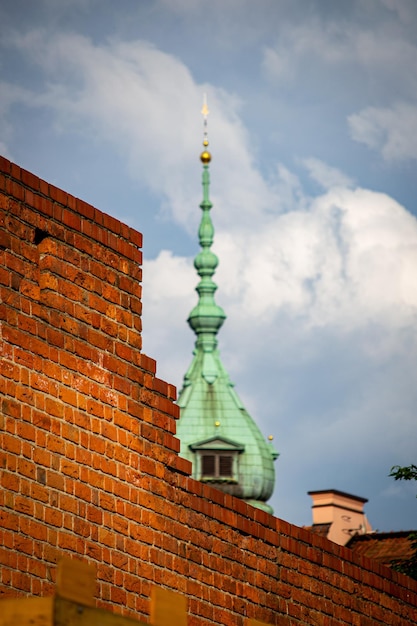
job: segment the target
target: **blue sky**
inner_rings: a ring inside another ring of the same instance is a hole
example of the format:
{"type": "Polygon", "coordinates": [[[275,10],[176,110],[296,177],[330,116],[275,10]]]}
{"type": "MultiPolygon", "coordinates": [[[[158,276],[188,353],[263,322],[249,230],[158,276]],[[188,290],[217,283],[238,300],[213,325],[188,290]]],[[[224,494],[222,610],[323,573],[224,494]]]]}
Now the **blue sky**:
{"type": "Polygon", "coordinates": [[[143,336],[145,352],[158,360],[158,376],[179,386],[191,359],[194,338],[185,321],[196,300],[197,277],[191,261],[198,251],[197,230],[200,217],[202,118],[200,112],[205,91],[209,105],[212,216],[216,230],[214,250],[219,256],[217,301],[229,316],[218,337],[223,360],[247,409],[280,451],[275,492],[271,502],[278,516],[299,525],[311,523],[309,490],[334,488],[370,499],[365,509],[373,527],[383,531],[417,528],[416,485],[396,483],[387,476],[392,465],[416,463],[417,439],[417,175],[417,6],[414,0],[353,0],[348,3],[313,0],[135,0],[1,0],[0,11],[0,152],[16,163],[134,227],[144,234],[143,336]]]}

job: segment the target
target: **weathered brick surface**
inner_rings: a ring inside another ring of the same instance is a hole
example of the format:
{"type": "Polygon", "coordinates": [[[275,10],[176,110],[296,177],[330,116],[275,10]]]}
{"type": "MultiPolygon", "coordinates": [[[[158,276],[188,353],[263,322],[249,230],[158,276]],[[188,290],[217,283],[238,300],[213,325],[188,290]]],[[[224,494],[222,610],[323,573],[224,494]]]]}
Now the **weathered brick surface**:
{"type": "Polygon", "coordinates": [[[188,595],[191,624],[243,625],[247,616],[271,624],[328,626],[386,624],[401,626],[417,622],[417,583],[327,541],[191,479],[189,463],[178,457],[179,444],[175,436],[175,421],[178,417],[174,387],[156,378],[156,362],[141,352],[141,234],[51,185],[4,159],[0,159],[0,452],[1,481],[0,502],[0,595],[52,594],[57,560],[63,553],[96,564],[98,604],[148,621],[150,588],[155,582],[188,595]]]}

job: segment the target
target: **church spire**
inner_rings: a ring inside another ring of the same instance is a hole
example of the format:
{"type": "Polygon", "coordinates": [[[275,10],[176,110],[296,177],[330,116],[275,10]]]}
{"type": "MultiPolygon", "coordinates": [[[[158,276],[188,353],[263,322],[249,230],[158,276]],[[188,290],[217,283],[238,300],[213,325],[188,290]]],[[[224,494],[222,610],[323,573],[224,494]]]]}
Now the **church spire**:
{"type": "Polygon", "coordinates": [[[214,234],[214,229],[210,214],[212,206],[209,196],[209,187],[210,183],[209,166],[211,155],[208,149],[207,118],[209,111],[205,97],[202,111],[204,122],[204,134],[203,145],[204,149],[200,156],[203,167],[202,179],[203,193],[203,199],[200,205],[202,216],[198,233],[201,250],[194,260],[194,265],[200,277],[200,281],[196,288],[199,298],[198,303],[191,312],[188,319],[189,324],[196,334],[196,348],[201,349],[206,353],[211,353],[217,346],[216,336],[226,317],[222,308],[215,303],[214,296],[217,286],[212,279],[218,264],[218,258],[211,250],[214,234]]]}
{"type": "Polygon", "coordinates": [[[222,308],[216,304],[214,297],[217,287],[212,279],[218,264],[218,259],[211,249],[215,235],[210,213],[212,206],[209,196],[209,167],[211,155],[208,149],[207,122],[208,109],[206,99],[203,106],[204,128],[203,151],[200,156],[203,167],[202,179],[203,199],[200,205],[202,216],[198,233],[201,250],[193,261],[201,282],[197,284],[198,302],[189,315],[188,323],[196,335],[196,339],[192,362],[184,377],[183,386],[179,394],[180,419],[177,424],[177,435],[181,443],[180,455],[192,462],[194,478],[214,486],[268,512],[273,512],[267,502],[274,488],[275,474],[273,463],[278,455],[271,442],[267,443],[253,419],[246,410],[237,394],[226,370],[222,363],[217,345],[217,334],[226,317],[222,308]]]}

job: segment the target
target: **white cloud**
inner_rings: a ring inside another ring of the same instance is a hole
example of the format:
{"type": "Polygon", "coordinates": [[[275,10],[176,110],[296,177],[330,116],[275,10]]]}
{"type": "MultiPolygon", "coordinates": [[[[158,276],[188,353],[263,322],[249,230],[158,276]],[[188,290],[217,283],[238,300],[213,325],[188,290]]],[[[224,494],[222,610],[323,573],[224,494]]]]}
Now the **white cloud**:
{"type": "MultiPolygon", "coordinates": [[[[47,88],[42,92],[28,92],[18,98],[28,106],[48,107],[54,111],[57,127],[72,133],[77,129],[85,135],[98,135],[103,139],[111,142],[128,161],[131,175],[145,181],[154,192],[164,196],[174,218],[186,228],[194,227],[196,223],[195,207],[200,200],[196,193],[195,178],[198,174],[197,155],[199,137],[202,141],[202,121],[198,119],[204,91],[208,93],[209,106],[215,113],[209,124],[209,137],[213,144],[213,169],[216,173],[217,186],[226,190],[218,218],[219,223],[230,223],[237,219],[247,220],[274,203],[276,199],[254,166],[247,133],[237,114],[239,102],[233,95],[213,86],[196,84],[187,68],[176,58],[143,41],[124,42],[114,41],[97,47],[87,38],[77,35],[62,35],[50,38],[39,31],[14,37],[14,45],[31,56],[45,73],[47,88]]],[[[13,86],[8,85],[8,92],[13,95],[13,86]]]]}
{"type": "Polygon", "coordinates": [[[216,248],[222,261],[217,272],[223,290],[236,296],[238,284],[242,310],[246,316],[265,316],[270,320],[276,311],[287,308],[313,326],[334,325],[349,331],[372,322],[400,326],[410,324],[417,311],[417,285],[413,268],[417,265],[417,220],[388,196],[362,189],[351,190],[339,187],[313,200],[308,209],[280,215],[257,226],[250,235],[237,229],[232,237],[219,232],[216,241],[216,248]]]}
{"type": "MultiPolygon", "coordinates": [[[[346,107],[350,132],[352,138],[381,153],[385,160],[390,161],[416,158],[417,151],[415,138],[417,131],[417,47],[415,38],[407,36],[405,19],[403,25],[384,18],[374,7],[375,15],[371,28],[352,18],[344,20],[311,18],[280,34],[275,45],[265,48],[262,63],[263,72],[270,83],[295,90],[300,83],[305,83],[326,110],[331,111],[330,116],[346,107]],[[373,101],[375,106],[360,106],[373,101]],[[326,99],[335,109],[326,107],[326,99]]],[[[412,6],[405,2],[396,7],[402,20],[412,6]]],[[[393,9],[392,3],[387,0],[387,5],[393,9]]],[[[414,9],[414,20],[417,15],[414,9]]]]}
{"type": "Polygon", "coordinates": [[[177,300],[182,302],[191,298],[196,281],[196,274],[194,269],[190,260],[183,257],[174,256],[171,251],[166,250],[162,250],[155,260],[145,260],[144,265],[146,269],[145,275],[145,285],[149,285],[147,299],[149,304],[155,307],[155,314],[160,304],[177,300]]]}
{"type": "Polygon", "coordinates": [[[370,148],[380,151],[387,161],[393,161],[405,159],[417,159],[417,145],[415,139],[417,135],[417,105],[404,103],[398,103],[388,108],[367,107],[358,113],[349,116],[348,121],[353,139],[366,145],[370,148]]]}
{"type": "MultiPolygon", "coordinates": [[[[45,88],[25,95],[25,105],[52,109],[56,125],[63,131],[73,133],[78,131],[111,143],[127,161],[132,176],[144,181],[155,191],[163,190],[172,202],[172,210],[177,220],[186,222],[191,212],[191,191],[189,178],[185,174],[195,152],[196,144],[192,140],[202,134],[202,125],[198,128],[198,115],[190,115],[201,108],[203,88],[196,86],[187,68],[170,55],[158,50],[147,42],[137,41],[129,43],[114,41],[102,46],[96,46],[84,36],[64,34],[50,37],[41,31],[32,31],[23,36],[16,36],[14,42],[16,47],[30,56],[45,75],[45,88]]],[[[13,86],[9,86],[8,92],[12,94],[13,86]]]]}
{"type": "Polygon", "coordinates": [[[412,42],[404,38],[398,29],[387,33],[385,21],[376,19],[370,29],[361,22],[356,22],[352,19],[346,21],[329,19],[322,20],[315,18],[304,21],[280,34],[276,44],[265,48],[263,60],[263,69],[271,79],[286,78],[306,68],[309,72],[317,70],[318,63],[322,63],[324,71],[334,67],[344,70],[353,63],[358,69],[366,71],[368,78],[372,77],[374,83],[381,80],[390,81],[399,76],[407,79],[402,82],[403,89],[411,88],[414,94],[417,87],[417,46],[412,42]]]}
{"type": "Polygon", "coordinates": [[[381,0],[382,4],[392,11],[397,13],[401,21],[408,25],[415,23],[417,19],[415,0],[381,0]]]}
{"type": "Polygon", "coordinates": [[[333,187],[351,187],[353,183],[352,179],[336,168],[331,166],[316,158],[306,158],[302,162],[308,171],[311,178],[321,185],[325,189],[329,189],[333,187]]]}
{"type": "Polygon", "coordinates": [[[165,354],[164,365],[158,375],[164,372],[170,374],[165,379],[180,384],[182,377],[188,366],[189,357],[187,351],[179,349],[180,344],[190,346],[189,354],[191,353],[192,337],[186,326],[185,322],[191,310],[197,301],[197,296],[194,291],[198,277],[192,265],[191,259],[174,256],[170,251],[162,250],[154,260],[145,260],[143,264],[143,317],[145,349],[149,355],[165,354]]]}

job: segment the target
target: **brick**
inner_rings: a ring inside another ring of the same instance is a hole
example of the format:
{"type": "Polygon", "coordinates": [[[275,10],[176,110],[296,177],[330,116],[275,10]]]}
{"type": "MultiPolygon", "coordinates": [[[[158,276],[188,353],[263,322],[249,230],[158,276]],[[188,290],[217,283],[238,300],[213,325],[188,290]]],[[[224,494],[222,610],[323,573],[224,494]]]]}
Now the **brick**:
{"type": "MultiPolygon", "coordinates": [[[[94,217],[95,211],[94,207],[81,200],[80,201],[77,197],[76,202],[76,211],[86,218],[93,221],[94,217]]],[[[82,224],[83,228],[85,224],[85,222],[84,221],[82,224]]]]}
{"type": "Polygon", "coordinates": [[[63,205],[67,204],[67,195],[65,192],[58,188],[50,184],[49,183],[48,193],[51,198],[56,201],[63,205]]]}
{"type": "Polygon", "coordinates": [[[60,462],[60,471],[65,475],[74,478],[78,478],[79,474],[79,468],[78,464],[75,463],[67,460],[63,458],[60,462]]]}
{"type": "Polygon", "coordinates": [[[56,509],[52,509],[46,507],[44,511],[44,517],[46,524],[53,526],[60,527],[62,526],[63,521],[63,517],[62,512],[56,509]]]}
{"type": "Polygon", "coordinates": [[[21,169],[21,180],[23,184],[37,191],[39,190],[40,182],[38,177],[31,173],[23,169],[21,169]]]}
{"type": "Polygon", "coordinates": [[[51,416],[62,418],[63,417],[64,407],[63,403],[60,401],[56,400],[52,398],[46,398],[45,401],[45,411],[51,416]]]}
{"type": "Polygon", "coordinates": [[[9,175],[11,172],[11,163],[9,160],[2,156],[0,156],[0,171],[5,173],[9,175]]]}
{"type": "Polygon", "coordinates": [[[21,590],[26,592],[30,592],[31,586],[31,580],[29,574],[18,572],[12,572],[12,584],[16,589],[21,590]]]}

